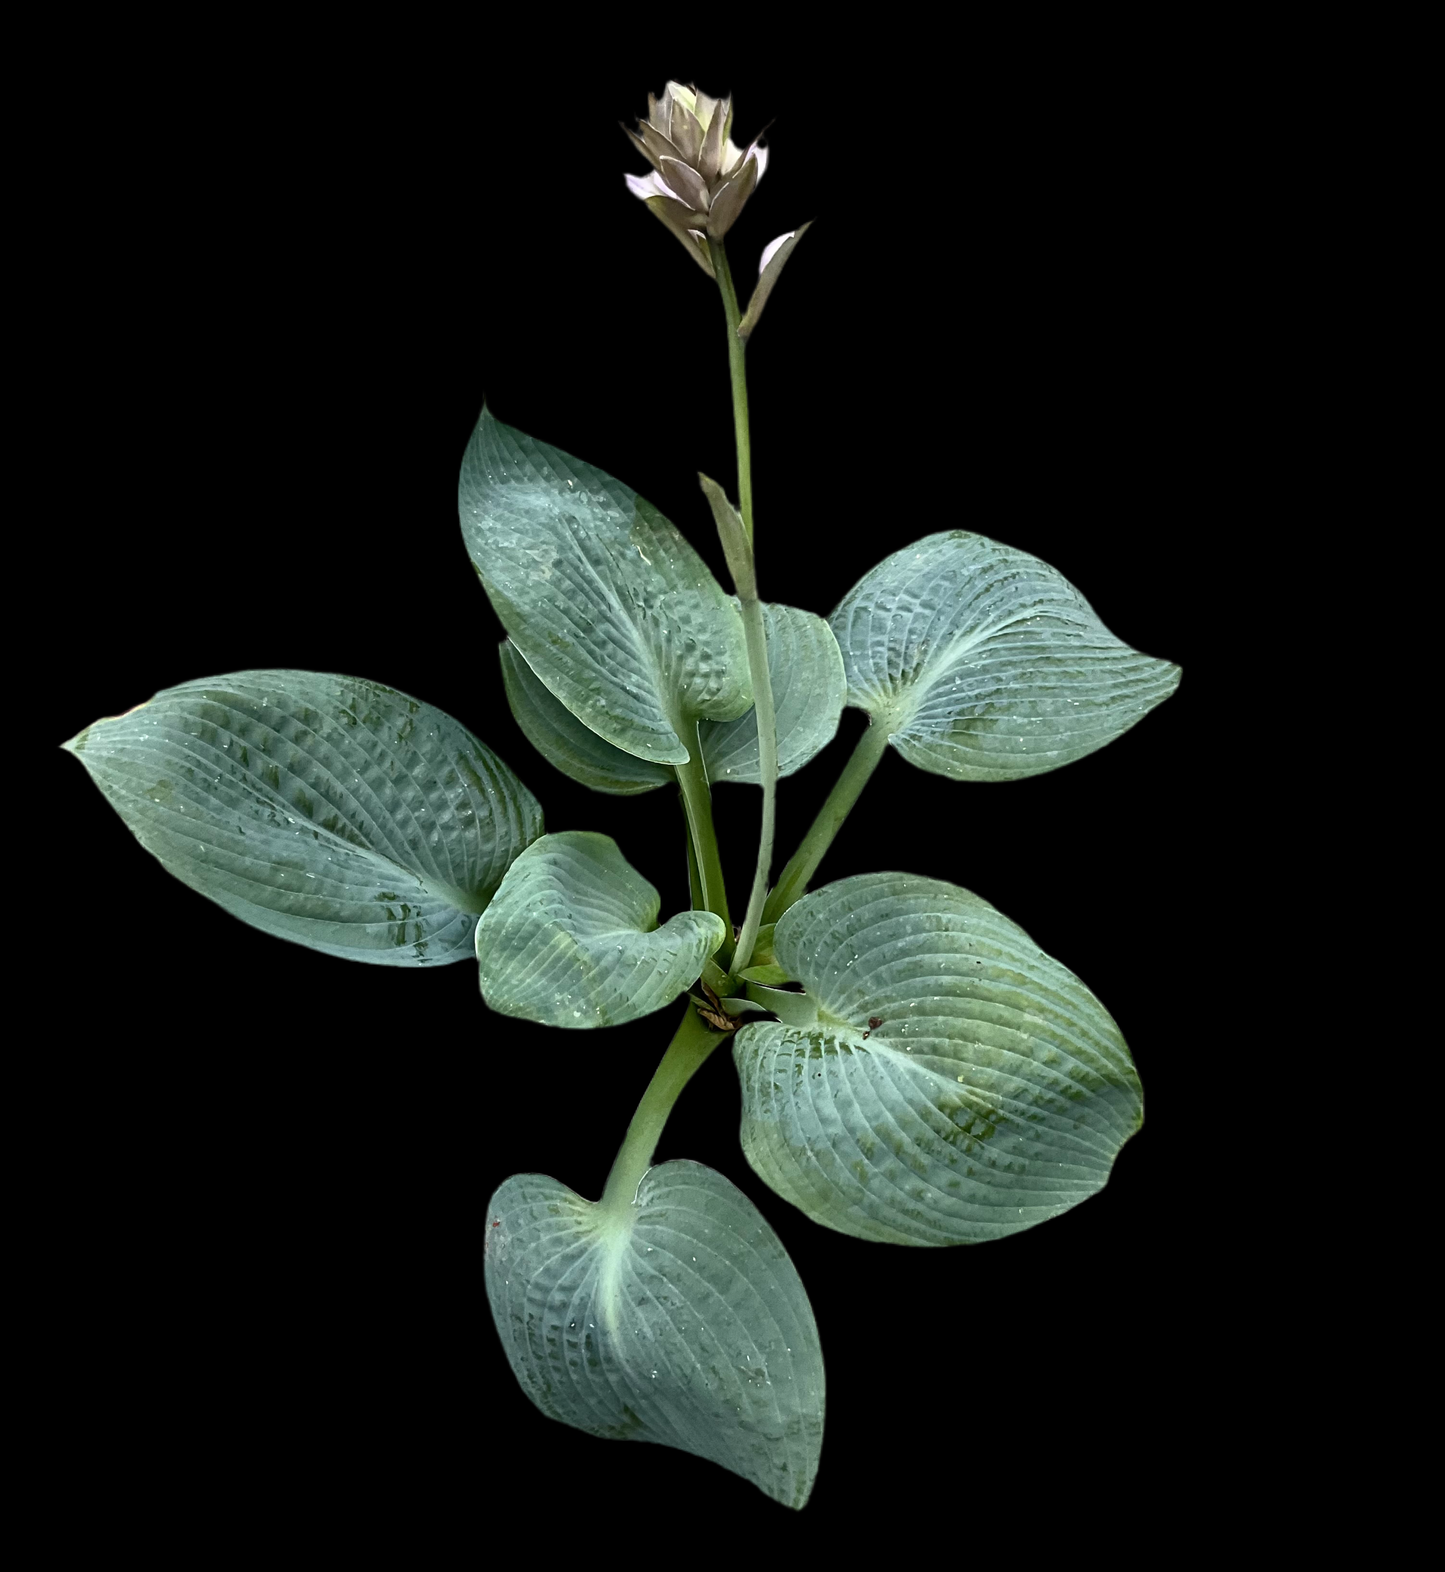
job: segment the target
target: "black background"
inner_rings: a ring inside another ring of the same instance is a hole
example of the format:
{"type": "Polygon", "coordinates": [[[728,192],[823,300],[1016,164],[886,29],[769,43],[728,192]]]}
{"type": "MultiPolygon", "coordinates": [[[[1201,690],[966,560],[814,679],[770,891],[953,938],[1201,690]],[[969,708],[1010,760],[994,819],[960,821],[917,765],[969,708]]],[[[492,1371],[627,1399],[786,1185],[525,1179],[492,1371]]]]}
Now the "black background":
{"type": "MultiPolygon", "coordinates": [[[[1201,947],[1194,919],[1213,827],[1194,619],[1219,426],[1208,385],[1209,156],[1182,107],[1196,89],[1176,51],[1162,48],[1146,73],[1109,37],[981,39],[959,67],[944,36],[843,38],[828,58],[764,41],[705,46],[620,17],[618,33],[651,32],[630,56],[573,40],[542,12],[531,22],[392,40],[194,39],[185,73],[141,75],[75,161],[76,431],[65,474],[71,526],[52,542],[68,591],[54,742],[177,681],[262,665],[370,676],[442,707],[482,736],[540,796],[550,829],[604,829],[675,909],[687,900],[682,823],[670,792],[617,800],[577,788],[530,751],[507,711],[495,652],[502,633],[466,559],[455,515],[457,465],[479,407],[638,486],[725,576],[696,471],[735,484],[723,317],[714,288],[622,183],[644,167],[618,129],[671,74],[735,96],[740,137],[769,122],[770,169],[728,242],[744,295],[766,241],[812,217],[749,351],[762,592],[825,614],[881,556],[936,529],[974,528],[1052,562],[1127,643],[1186,667],[1180,694],[1097,756],[1007,787],[960,785],[887,756],[819,876],[898,868],[955,880],[992,901],[1081,976],[1116,1016],[1141,1068],[1148,1118],[1102,1193],[1060,1220],[987,1248],[930,1251],[866,1245],[815,1227],[756,1180],[738,1150],[735,1071],[719,1052],[678,1103],[658,1155],[706,1161],[740,1184],[778,1230],[812,1295],[829,1368],[828,1434],[813,1503],[799,1518],[722,1471],[677,1453],[597,1441],[541,1419],[506,1369],[482,1290],[479,1239],[487,1196],[510,1172],[542,1170],[594,1197],[673,1023],[671,1012],[598,1034],[558,1034],[488,1013],[470,965],[414,973],[348,964],[264,937],[183,888],[141,852],[71,758],[55,753],[53,786],[76,853],[77,1028],[65,1032],[50,1119],[53,1178],[75,1194],[63,1264],[79,1280],[80,1457],[123,1485],[113,1510],[156,1532],[179,1500],[219,1533],[392,1536],[402,1560],[478,1553],[503,1526],[566,1538],[596,1515],[690,1518],[785,1537],[900,1507],[1004,1502],[1058,1465],[1072,1484],[1028,1509],[1066,1526],[1085,1500],[1141,1487],[1201,1355],[1198,1310],[1209,1289],[1179,1222],[1196,1166],[1201,947]]],[[[797,843],[863,724],[848,710],[838,740],[780,793],[779,866],[797,843]]],[[[757,793],[723,787],[715,805],[735,907],[742,907],[755,848],[757,793]]]]}

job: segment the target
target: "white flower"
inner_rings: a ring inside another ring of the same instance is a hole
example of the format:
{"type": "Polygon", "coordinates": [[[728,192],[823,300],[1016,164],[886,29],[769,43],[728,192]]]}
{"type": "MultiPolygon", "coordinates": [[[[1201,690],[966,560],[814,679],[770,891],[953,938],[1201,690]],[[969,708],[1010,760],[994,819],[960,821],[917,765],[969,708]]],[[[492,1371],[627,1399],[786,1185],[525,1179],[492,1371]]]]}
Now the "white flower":
{"type": "Polygon", "coordinates": [[[636,132],[626,133],[654,167],[647,175],[625,175],[629,189],[677,234],[689,251],[711,277],[713,271],[707,249],[707,238],[721,239],[732,226],[766,167],[767,151],[755,139],[744,151],[730,139],[732,112],[730,99],[717,100],[670,80],[660,101],[649,94],[649,113],[636,132]]]}

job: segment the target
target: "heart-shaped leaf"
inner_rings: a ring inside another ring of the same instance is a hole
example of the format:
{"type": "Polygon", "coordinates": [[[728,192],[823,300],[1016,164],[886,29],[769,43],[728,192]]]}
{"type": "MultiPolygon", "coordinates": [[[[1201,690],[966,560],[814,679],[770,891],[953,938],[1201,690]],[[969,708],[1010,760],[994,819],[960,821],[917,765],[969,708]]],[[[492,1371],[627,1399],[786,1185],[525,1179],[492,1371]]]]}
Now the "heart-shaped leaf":
{"type": "Polygon", "coordinates": [[[504,1014],[559,1027],[588,1028],[621,1024],[660,1009],[687,989],[725,938],[724,922],[710,911],[682,911],[657,928],[660,898],[656,889],[626,862],[612,838],[591,832],[565,832],[542,837],[514,861],[475,934],[482,994],[490,1008],[504,1014]]]}
{"type": "Polygon", "coordinates": [[[599,470],[498,422],[485,409],[464,455],[459,490],[462,529],[470,555],[501,621],[531,669],[562,704],[597,734],[624,751],[653,762],[681,764],[692,758],[689,740],[698,719],[733,720],[752,704],[742,623],[736,607],[677,529],[636,493],[599,470]]]}
{"type": "MultiPolygon", "coordinates": [[[[1117,1152],[1142,1122],[1142,1092],[1128,1051],[1113,1019],[1081,982],[986,902],[951,883],[884,872],[841,880],[803,898],[778,921],[773,942],[778,960],[806,989],[809,1020],[792,1003],[788,1021],[744,1026],[733,1044],[742,1087],[744,1152],[754,1169],[774,1190],[820,1223],[865,1240],[924,1245],[968,1243],[1001,1237],[1065,1211],[1103,1187],[1117,1152]]],[[[765,1003],[768,991],[749,984],[748,995],[765,1003]]]]}
{"type": "Polygon", "coordinates": [[[804,1506],[817,1472],[824,1420],[824,1371],[817,1329],[804,1287],[775,1232],[745,1195],[720,1174],[693,1161],[671,1161],[648,1169],[624,1215],[616,1215],[544,1175],[519,1175],[506,1180],[490,1201],[485,1232],[485,1278],[492,1311],[508,1360],[524,1392],[545,1415],[596,1436],[660,1443],[715,1461],[791,1508],[804,1506]]]}
{"type": "MultiPolygon", "coordinates": [[[[844,701],[845,683],[841,655],[827,622],[812,613],[788,606],[764,605],[764,617],[776,720],[780,776],[791,775],[812,759],[835,735],[844,701]]],[[[672,768],[635,757],[616,748],[581,723],[547,688],[509,641],[500,646],[504,680],[513,715],[530,741],[552,764],[573,779],[596,790],[623,795],[650,790],[676,780],[672,768]]],[[[710,782],[761,783],[755,712],[752,708],[732,722],[701,721],[697,731],[710,782]]]]}
{"type": "Polygon", "coordinates": [[[1180,668],[1134,651],[1111,634],[1075,589],[1051,567],[1028,554],[976,534],[955,531],[931,535],[885,559],[855,586],[830,619],[847,667],[848,703],[869,712],[904,758],[924,769],[962,780],[1008,780],[1040,773],[1085,756],[1117,737],[1175,690],[1180,668]]]}
{"type": "Polygon", "coordinates": [[[489,749],[445,713],[381,685],[352,678],[297,671],[253,671],[194,681],[164,691],[123,716],[99,720],[67,744],[144,847],[178,878],[256,928],[330,954],[384,964],[414,965],[458,960],[471,953],[474,926],[513,859],[542,832],[542,811],[529,791],[489,749]]]}

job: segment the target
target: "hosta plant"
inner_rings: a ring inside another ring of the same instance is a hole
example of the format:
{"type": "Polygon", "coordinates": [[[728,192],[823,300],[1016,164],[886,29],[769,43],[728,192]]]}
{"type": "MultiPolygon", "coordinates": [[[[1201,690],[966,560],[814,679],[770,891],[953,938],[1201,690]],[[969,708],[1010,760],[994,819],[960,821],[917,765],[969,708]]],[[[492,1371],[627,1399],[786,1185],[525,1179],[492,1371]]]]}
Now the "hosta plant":
{"type": "Polygon", "coordinates": [[[540,798],[466,726],[422,701],[358,676],[260,669],[189,681],[85,729],[68,744],[144,847],[181,880],[256,928],[339,957],[410,968],[473,960],[490,1010],[576,1033],[671,1012],[677,1026],[595,1200],[540,1172],[506,1177],[478,1217],[489,1301],[503,1348],[522,1389],[545,1414],[600,1437],[659,1442],[718,1462],[790,1507],[805,1504],[818,1468],[824,1424],[824,1367],[809,1297],[775,1230],[731,1179],[695,1161],[652,1162],[669,1110],[709,1054],[730,1047],[742,1090],[742,1151],[757,1177],[812,1220],[861,1241],[929,1247],[986,1243],[1045,1221],[1096,1192],[1143,1115],[1139,1079],[1116,1024],[1088,987],[986,900],[911,866],[814,885],[828,848],[888,747],[918,768],[964,783],[1016,781],[1083,758],[1122,733],[1174,690],[1179,670],[1117,640],[1060,574],[1020,549],[959,528],[926,533],[870,566],[830,615],[789,604],[753,528],[745,347],[807,225],[766,245],[744,310],[724,247],[767,164],[763,147],[733,141],[731,103],[670,82],[631,138],[651,168],[626,180],[722,293],[737,445],[736,493],[699,477],[732,582],[719,584],[683,531],[624,482],[483,412],[462,458],[458,504],[466,551],[503,627],[499,680],[520,728],[549,766],[605,796],[675,791],[685,831],[690,907],[672,912],[603,831],[546,833],[540,798]],[[777,785],[828,746],[848,704],[870,722],[811,827],[774,878],[777,785]],[[760,834],[750,890],[725,889],[710,793],[729,784],[758,790],[760,834]]]}

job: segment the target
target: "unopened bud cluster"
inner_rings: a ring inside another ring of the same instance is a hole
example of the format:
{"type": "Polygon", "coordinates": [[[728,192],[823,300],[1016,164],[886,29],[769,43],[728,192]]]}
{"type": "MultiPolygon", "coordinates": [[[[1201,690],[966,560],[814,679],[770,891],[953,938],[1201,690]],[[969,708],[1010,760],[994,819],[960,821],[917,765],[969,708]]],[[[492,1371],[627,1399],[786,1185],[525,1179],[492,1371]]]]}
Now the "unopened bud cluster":
{"type": "Polygon", "coordinates": [[[745,151],[730,140],[732,108],[730,99],[715,99],[675,82],[668,82],[660,100],[649,94],[649,115],[629,136],[654,167],[646,176],[626,175],[628,186],[678,237],[710,276],[713,272],[707,246],[708,238],[720,240],[734,223],[766,168],[767,154],[755,138],[745,151]]]}

